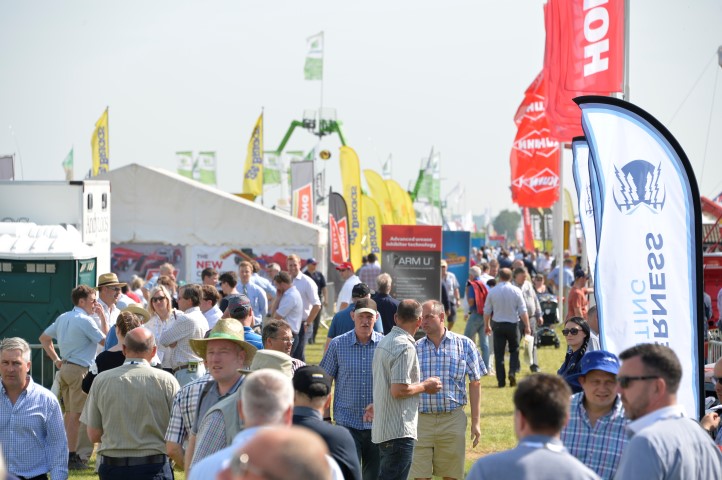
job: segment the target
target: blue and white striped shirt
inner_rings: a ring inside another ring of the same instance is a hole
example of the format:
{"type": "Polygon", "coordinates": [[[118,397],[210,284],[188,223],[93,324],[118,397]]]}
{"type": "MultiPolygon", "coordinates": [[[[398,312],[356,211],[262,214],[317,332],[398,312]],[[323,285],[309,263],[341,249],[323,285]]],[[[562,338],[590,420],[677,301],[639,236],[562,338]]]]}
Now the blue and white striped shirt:
{"type": "Polygon", "coordinates": [[[4,386],[0,386],[0,442],[9,472],[17,476],[29,478],[48,473],[54,479],[68,478],[68,448],[62,414],[58,400],[48,389],[36,384],[30,377],[28,385],[13,405],[8,396],[4,386]]]}
{"type": "Polygon", "coordinates": [[[593,470],[603,479],[609,479],[613,478],[628,440],[625,430],[628,421],[624,417],[624,410],[621,400],[618,395],[609,413],[597,419],[593,427],[583,404],[584,391],[571,396],[570,417],[569,423],[561,432],[561,439],[568,451],[588,467],[593,470]]]}
{"type": "Polygon", "coordinates": [[[362,344],[358,341],[355,331],[353,330],[332,339],[320,365],[329,375],[335,379],[334,412],[336,424],[360,430],[367,430],[372,428],[372,422],[363,422],[363,417],[366,406],[373,403],[373,384],[372,365],[374,353],[377,344],[384,336],[374,330],[368,343],[362,344]]]}
{"type": "Polygon", "coordinates": [[[467,403],[467,392],[465,382],[465,376],[471,381],[478,381],[487,371],[486,367],[478,352],[475,344],[469,338],[451,332],[447,330],[437,349],[433,342],[426,337],[420,339],[416,345],[422,380],[435,375],[442,380],[442,390],[434,394],[421,393],[420,397],[419,412],[424,413],[441,413],[450,412],[467,403]]]}

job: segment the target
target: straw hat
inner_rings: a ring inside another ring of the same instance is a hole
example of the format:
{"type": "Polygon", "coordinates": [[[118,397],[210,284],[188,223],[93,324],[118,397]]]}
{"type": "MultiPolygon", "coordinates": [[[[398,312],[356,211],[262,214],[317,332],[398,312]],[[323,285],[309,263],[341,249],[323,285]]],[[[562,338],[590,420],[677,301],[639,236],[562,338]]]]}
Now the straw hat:
{"type": "Polygon", "coordinates": [[[132,304],[125,308],[120,312],[128,312],[134,314],[140,318],[142,323],[144,324],[148,322],[151,316],[150,313],[139,304],[132,304]]]}
{"type": "Polygon", "coordinates": [[[246,352],[245,364],[249,363],[254,357],[257,351],[256,347],[245,341],[243,325],[237,320],[229,318],[221,318],[216,324],[210,332],[207,338],[199,339],[191,339],[189,342],[192,349],[197,355],[205,359],[208,342],[215,340],[227,340],[237,344],[246,352]]]}
{"type": "Polygon", "coordinates": [[[113,273],[107,273],[99,276],[97,284],[97,288],[111,286],[121,286],[121,287],[127,284],[119,281],[117,275],[113,273]]]}
{"type": "Polygon", "coordinates": [[[293,378],[292,358],[286,354],[282,352],[266,349],[262,349],[257,352],[249,368],[247,369],[239,369],[239,373],[249,374],[257,370],[268,368],[280,371],[290,378],[293,378]]]}

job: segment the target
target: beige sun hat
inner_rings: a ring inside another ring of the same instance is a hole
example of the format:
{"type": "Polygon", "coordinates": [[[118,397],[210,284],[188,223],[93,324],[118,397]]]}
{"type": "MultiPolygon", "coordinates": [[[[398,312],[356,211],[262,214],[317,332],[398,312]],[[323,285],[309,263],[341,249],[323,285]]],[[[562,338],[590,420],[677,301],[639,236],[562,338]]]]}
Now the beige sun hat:
{"type": "Polygon", "coordinates": [[[146,323],[150,320],[151,316],[149,312],[139,304],[132,304],[120,311],[123,312],[128,312],[134,314],[140,318],[142,324],[146,323]]]}
{"type": "Polygon", "coordinates": [[[263,349],[257,351],[256,355],[251,363],[250,368],[246,369],[239,369],[239,373],[249,374],[257,370],[268,368],[280,371],[282,373],[291,378],[293,377],[292,358],[285,353],[273,350],[263,349]]]}
{"type": "Polygon", "coordinates": [[[230,318],[221,318],[215,325],[206,338],[200,339],[191,339],[189,342],[192,349],[197,355],[205,359],[208,342],[215,340],[227,340],[237,344],[244,350],[246,354],[245,363],[247,364],[252,361],[257,351],[256,347],[245,341],[243,325],[237,320],[230,318]]]}
{"type": "Polygon", "coordinates": [[[127,284],[123,282],[119,282],[117,275],[114,273],[107,273],[99,276],[97,284],[97,288],[111,286],[121,286],[121,287],[127,284]]]}

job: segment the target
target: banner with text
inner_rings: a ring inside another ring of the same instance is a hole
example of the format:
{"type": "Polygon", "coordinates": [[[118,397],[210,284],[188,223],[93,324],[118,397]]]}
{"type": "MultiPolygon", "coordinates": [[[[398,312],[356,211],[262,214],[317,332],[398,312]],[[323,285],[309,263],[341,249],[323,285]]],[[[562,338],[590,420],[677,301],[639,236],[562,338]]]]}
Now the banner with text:
{"type": "Polygon", "coordinates": [[[314,256],[314,250],[312,246],[258,246],[250,247],[214,246],[199,245],[187,247],[187,254],[188,258],[186,280],[190,283],[200,283],[202,270],[209,267],[213,268],[220,272],[232,271],[237,272],[239,262],[244,261],[256,260],[263,267],[270,263],[278,263],[282,269],[286,270],[286,259],[288,255],[295,254],[304,260],[314,256]]]}
{"type": "Polygon", "coordinates": [[[314,183],[314,168],[313,161],[291,162],[292,203],[292,216],[313,224],[315,220],[314,183]]]}
{"type": "Polygon", "coordinates": [[[600,337],[603,348],[615,353],[637,344],[650,342],[670,346],[679,358],[684,370],[677,397],[692,417],[699,418],[704,397],[701,391],[703,356],[701,220],[700,196],[692,168],[682,148],[668,130],[652,116],[634,105],[614,98],[591,96],[575,98],[582,111],[582,123],[596,173],[602,205],[595,279],[595,291],[599,315],[600,337]]]}
{"type": "Polygon", "coordinates": [[[420,302],[430,299],[441,300],[441,274],[440,265],[442,246],[442,226],[392,225],[382,225],[382,271],[389,274],[393,280],[393,288],[392,295],[399,299],[415,299],[420,302]]]}

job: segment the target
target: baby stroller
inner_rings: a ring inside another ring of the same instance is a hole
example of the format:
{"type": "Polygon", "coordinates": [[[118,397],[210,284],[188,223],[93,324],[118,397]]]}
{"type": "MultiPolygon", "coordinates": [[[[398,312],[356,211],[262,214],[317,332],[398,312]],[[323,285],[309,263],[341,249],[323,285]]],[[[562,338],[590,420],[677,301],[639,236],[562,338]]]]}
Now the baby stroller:
{"type": "Polygon", "coordinates": [[[537,328],[535,340],[537,347],[554,345],[555,349],[560,347],[560,340],[554,328],[555,324],[559,323],[557,309],[558,303],[556,297],[548,293],[539,295],[539,300],[543,316],[543,326],[537,328]]]}

